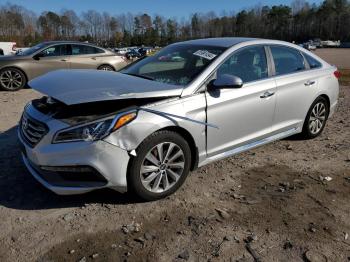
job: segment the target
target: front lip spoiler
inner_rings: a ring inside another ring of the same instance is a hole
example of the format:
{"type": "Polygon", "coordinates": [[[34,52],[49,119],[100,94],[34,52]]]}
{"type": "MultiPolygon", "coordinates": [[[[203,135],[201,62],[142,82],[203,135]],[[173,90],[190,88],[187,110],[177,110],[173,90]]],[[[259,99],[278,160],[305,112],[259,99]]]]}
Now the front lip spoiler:
{"type": "Polygon", "coordinates": [[[40,177],[40,176],[31,165],[29,161],[23,153],[22,154],[22,158],[25,165],[34,178],[45,187],[50,190],[59,195],[67,195],[82,194],[93,191],[99,189],[106,188],[106,186],[96,187],[66,187],[54,186],[50,184],[40,177]]]}

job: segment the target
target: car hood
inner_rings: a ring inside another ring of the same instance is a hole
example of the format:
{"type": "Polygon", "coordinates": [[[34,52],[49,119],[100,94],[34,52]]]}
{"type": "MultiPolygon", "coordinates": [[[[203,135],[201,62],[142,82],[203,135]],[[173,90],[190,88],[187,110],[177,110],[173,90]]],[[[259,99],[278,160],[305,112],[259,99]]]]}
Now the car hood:
{"type": "Polygon", "coordinates": [[[68,105],[102,101],[126,99],[161,97],[173,97],[181,95],[183,87],[158,82],[137,77],[115,72],[92,70],[58,70],[46,74],[30,81],[28,85],[33,89],[62,102],[68,105]]]}
{"type": "Polygon", "coordinates": [[[6,61],[5,62],[9,61],[18,60],[28,59],[28,57],[26,56],[10,55],[3,55],[5,56],[0,56],[0,62],[6,61]]]}

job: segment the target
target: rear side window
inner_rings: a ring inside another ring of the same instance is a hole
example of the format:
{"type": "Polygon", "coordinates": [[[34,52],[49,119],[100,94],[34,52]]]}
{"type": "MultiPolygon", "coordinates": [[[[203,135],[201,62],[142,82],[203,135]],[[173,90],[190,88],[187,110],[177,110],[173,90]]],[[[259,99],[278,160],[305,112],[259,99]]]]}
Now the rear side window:
{"type": "Polygon", "coordinates": [[[78,55],[95,54],[104,53],[104,51],[103,50],[92,46],[84,45],[72,45],[72,55],[78,55]]]}
{"type": "Polygon", "coordinates": [[[300,52],[298,50],[291,48],[280,46],[271,46],[270,48],[274,60],[275,68],[276,75],[280,75],[285,74],[292,73],[300,71],[305,70],[305,66],[304,59],[300,52]]]}
{"type": "Polygon", "coordinates": [[[312,69],[321,68],[322,66],[322,65],[319,61],[312,57],[304,53],[303,54],[308,63],[310,67],[310,69],[312,69]]]}

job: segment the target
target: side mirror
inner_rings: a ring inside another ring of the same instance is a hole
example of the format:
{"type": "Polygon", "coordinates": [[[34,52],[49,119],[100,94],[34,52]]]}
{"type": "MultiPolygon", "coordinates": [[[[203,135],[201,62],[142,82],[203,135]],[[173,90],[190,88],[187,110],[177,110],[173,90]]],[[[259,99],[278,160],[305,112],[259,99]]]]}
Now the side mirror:
{"type": "Polygon", "coordinates": [[[35,60],[40,60],[41,57],[45,57],[44,56],[42,53],[39,53],[33,56],[34,61],[35,60]]]}
{"type": "Polygon", "coordinates": [[[222,74],[224,75],[218,75],[220,76],[216,79],[212,81],[211,86],[215,89],[234,88],[240,88],[243,86],[243,82],[242,79],[236,76],[231,75],[227,74],[222,74]]]}

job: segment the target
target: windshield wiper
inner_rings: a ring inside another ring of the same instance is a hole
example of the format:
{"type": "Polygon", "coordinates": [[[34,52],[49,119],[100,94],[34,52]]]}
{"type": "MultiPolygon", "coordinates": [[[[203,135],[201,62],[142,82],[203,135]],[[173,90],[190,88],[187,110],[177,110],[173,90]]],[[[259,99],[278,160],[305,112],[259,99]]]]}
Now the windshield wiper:
{"type": "Polygon", "coordinates": [[[130,73],[124,73],[124,74],[137,77],[143,78],[149,80],[154,80],[154,78],[147,76],[138,74],[130,73]]]}

